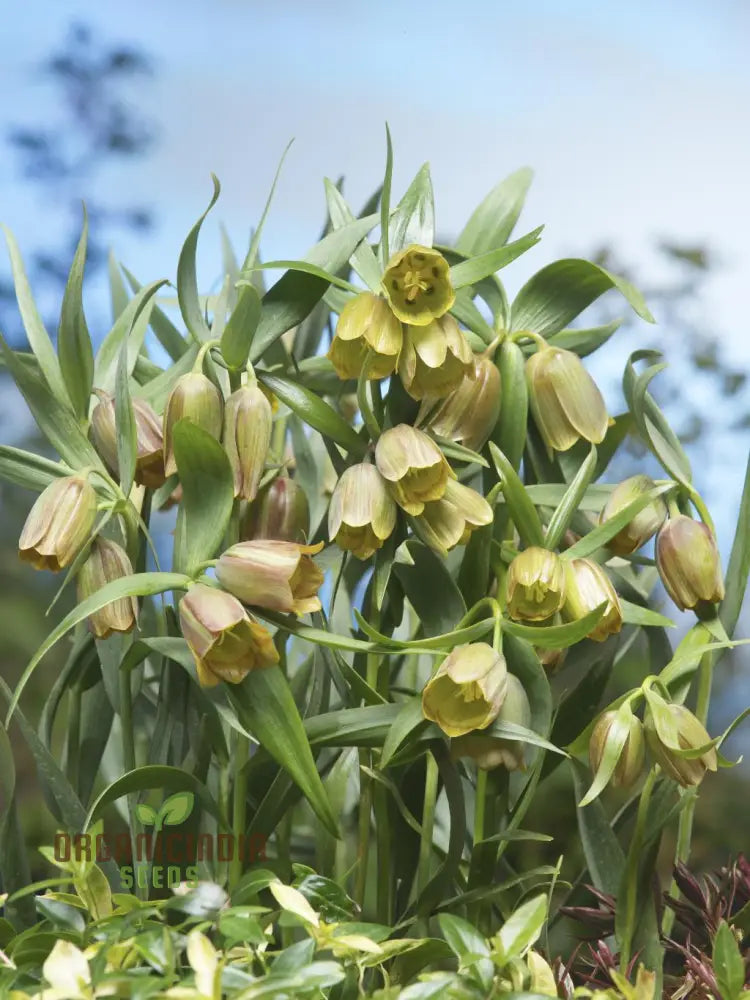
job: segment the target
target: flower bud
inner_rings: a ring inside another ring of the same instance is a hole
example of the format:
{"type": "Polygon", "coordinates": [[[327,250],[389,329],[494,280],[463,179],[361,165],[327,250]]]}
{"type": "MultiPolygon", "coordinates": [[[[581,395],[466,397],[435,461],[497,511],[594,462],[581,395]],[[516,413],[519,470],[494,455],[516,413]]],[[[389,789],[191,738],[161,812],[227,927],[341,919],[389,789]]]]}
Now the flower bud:
{"type": "Polygon", "coordinates": [[[340,313],[332,343],[327,355],[340,379],[358,378],[369,352],[372,351],[367,374],[367,379],[383,379],[395,371],[402,346],[403,334],[401,323],[383,298],[368,292],[362,292],[348,301],[340,313]]]}
{"type": "Polygon", "coordinates": [[[310,530],[310,514],[308,501],[305,492],[296,480],[283,476],[279,476],[262,489],[254,501],[247,506],[240,528],[240,540],[265,539],[273,539],[302,543],[306,540],[310,530]]]}
{"type": "Polygon", "coordinates": [[[450,278],[450,270],[447,260],[438,251],[419,245],[412,245],[391,257],[383,276],[383,285],[392,310],[399,319],[414,326],[423,326],[447,313],[454,304],[455,295],[450,278]]]}
{"type": "Polygon", "coordinates": [[[56,572],[70,564],[88,539],[96,517],[97,499],[94,489],[85,477],[74,475],[57,479],[48,485],[35,502],[26,520],[19,539],[19,558],[38,569],[47,569],[56,572]]]}
{"type": "MultiPolygon", "coordinates": [[[[607,543],[611,551],[618,555],[623,556],[633,553],[648,541],[662,525],[667,515],[667,507],[662,497],[658,497],[633,517],[631,521],[607,543]]],[[[647,475],[635,475],[620,483],[612,492],[600,515],[600,524],[606,522],[639,497],[653,489],[655,484],[647,475]]]]}
{"type": "Polygon", "coordinates": [[[165,473],[167,477],[178,471],[172,445],[172,432],[175,425],[179,420],[187,417],[219,441],[221,437],[223,404],[220,392],[208,378],[199,372],[190,372],[180,377],[169,395],[165,408],[163,425],[165,473]]]}
{"type": "Polygon", "coordinates": [[[506,602],[510,616],[516,620],[537,621],[545,620],[561,610],[565,599],[565,579],[563,566],[559,556],[553,552],[537,546],[531,546],[515,557],[509,566],[506,581],[506,602]]]}
{"type": "MultiPolygon", "coordinates": [[[[477,767],[483,770],[490,770],[503,765],[508,770],[525,769],[524,756],[524,743],[506,738],[480,734],[471,733],[451,741],[451,757],[455,759],[459,757],[471,757],[476,763],[477,767]]],[[[529,699],[519,679],[514,675],[508,673],[506,693],[499,712],[494,721],[502,723],[511,723],[528,729],[531,721],[531,713],[529,699]]]]}
{"type": "MultiPolygon", "coordinates": [[[[642,723],[632,712],[629,719],[629,733],[622,748],[609,782],[614,787],[630,787],[637,781],[643,769],[645,757],[645,743],[642,723]]],[[[602,714],[598,719],[592,731],[589,743],[589,759],[591,768],[595,775],[598,771],[606,749],[607,738],[618,715],[618,711],[610,710],[602,714]]]]}
{"type": "Polygon", "coordinates": [[[328,523],[329,538],[334,541],[344,550],[350,551],[360,559],[367,559],[379,549],[391,534],[396,524],[397,509],[384,480],[375,466],[368,464],[357,464],[345,470],[334,490],[329,506],[328,523]]]}
{"type": "Polygon", "coordinates": [[[423,512],[419,517],[420,532],[424,540],[434,549],[439,552],[445,552],[457,545],[467,543],[472,531],[481,526],[490,524],[493,519],[492,509],[485,499],[474,490],[449,478],[443,497],[439,500],[426,503],[423,512]]]}
{"type": "MultiPolygon", "coordinates": [[[[484,446],[498,421],[501,402],[501,387],[499,370],[493,361],[482,356],[474,358],[474,371],[465,374],[457,388],[447,396],[429,423],[430,429],[437,435],[457,442],[477,452],[484,446]]],[[[423,403],[424,413],[434,404],[429,398],[423,403]]]]}
{"type": "Polygon", "coordinates": [[[313,545],[303,545],[281,540],[264,539],[236,543],[220,556],[216,568],[217,577],[224,588],[244,603],[276,611],[299,614],[321,610],[321,604],[317,594],[325,576],[309,556],[322,550],[323,542],[313,545]]]}
{"type": "Polygon", "coordinates": [[[233,472],[235,497],[251,501],[256,497],[266,458],[270,445],[272,426],[272,408],[266,396],[258,386],[244,386],[232,393],[225,403],[223,442],[233,472]]]}
{"type": "Polygon", "coordinates": [[[195,660],[199,682],[205,687],[215,686],[221,681],[238,684],[252,670],[273,665],[280,660],[269,631],[249,616],[238,599],[223,591],[203,584],[193,584],[180,602],[179,611],[182,632],[195,660]]]}
{"type": "MultiPolygon", "coordinates": [[[[707,771],[717,771],[718,757],[715,749],[711,748],[698,757],[691,758],[680,756],[673,747],[667,746],[659,734],[650,707],[646,714],[644,725],[647,743],[653,756],[665,774],[685,787],[698,785],[707,771]]],[[[705,728],[691,711],[681,704],[665,704],[664,708],[670,713],[676,731],[679,747],[684,750],[697,749],[709,743],[711,738],[705,728]]]]}
{"type": "MultiPolygon", "coordinates": [[[[161,420],[147,401],[138,397],[133,397],[132,404],[136,433],[136,454],[135,483],[154,489],[165,482],[163,451],[163,437],[161,420]]],[[[118,474],[117,430],[114,397],[97,389],[99,401],[94,408],[91,418],[91,436],[95,446],[108,468],[114,475],[118,474]]]]}
{"type": "Polygon", "coordinates": [[[566,587],[566,599],[562,610],[565,621],[576,621],[584,617],[602,604],[606,602],[604,613],[587,637],[598,642],[604,641],[607,637],[620,631],[622,626],[622,611],[618,595],[605,570],[597,563],[589,559],[582,558],[565,561],[566,587]]]}
{"type": "Polygon", "coordinates": [[[506,695],[508,680],[505,658],[486,643],[475,643],[455,647],[423,689],[422,706],[424,717],[437,724],[450,737],[461,736],[476,729],[485,729],[497,717],[506,695]]]}
{"type": "Polygon", "coordinates": [[[474,374],[474,360],[470,346],[454,318],[448,314],[423,326],[406,326],[403,347],[398,366],[399,375],[406,390],[413,398],[420,400],[427,396],[435,398],[443,397],[457,389],[465,377],[472,378],[474,374]]]}
{"type": "Polygon", "coordinates": [[[388,483],[391,494],[398,504],[409,514],[416,515],[423,513],[425,503],[440,499],[445,492],[449,478],[456,478],[455,474],[436,443],[424,433],[409,425],[401,424],[385,431],[378,440],[375,455],[377,469],[388,483]]]}
{"type": "Polygon", "coordinates": [[[604,438],[610,422],[601,393],[578,356],[569,350],[549,346],[538,351],[526,361],[526,371],[530,405],[538,430],[550,450],[566,451],[580,439],[599,444],[604,438]]]}
{"type": "Polygon", "coordinates": [[[718,549],[711,529],[704,523],[680,514],[667,520],[657,535],[656,546],[656,563],[663,584],[673,601],[681,610],[698,608],[705,604],[713,604],[723,599],[725,592],[718,549]]]}
{"type": "MultiPolygon", "coordinates": [[[[77,582],[77,594],[79,603],[101,589],[107,583],[133,574],[133,567],[125,550],[117,543],[99,535],[93,542],[88,557],[79,571],[77,582]]],[[[135,597],[125,597],[113,601],[88,617],[88,626],[97,638],[105,639],[114,632],[126,633],[132,630],[136,624],[138,613],[138,605],[135,597]]]]}

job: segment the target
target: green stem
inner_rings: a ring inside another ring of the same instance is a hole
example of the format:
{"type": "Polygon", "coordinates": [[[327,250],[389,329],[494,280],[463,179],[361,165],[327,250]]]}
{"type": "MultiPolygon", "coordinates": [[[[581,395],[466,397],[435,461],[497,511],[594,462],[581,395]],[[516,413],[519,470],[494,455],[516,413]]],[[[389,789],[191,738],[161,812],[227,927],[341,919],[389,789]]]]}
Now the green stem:
{"type": "Polygon", "coordinates": [[[475,804],[473,838],[473,843],[475,846],[484,839],[487,792],[487,771],[478,767],[477,772],[475,795],[475,804]]]}
{"type": "Polygon", "coordinates": [[[365,900],[369,862],[369,856],[372,798],[372,782],[362,768],[371,766],[371,755],[367,749],[359,749],[359,762],[360,798],[358,832],[358,866],[354,897],[362,912],[365,900]]]}
{"type": "Polygon", "coordinates": [[[243,735],[238,733],[233,760],[234,778],[233,798],[232,827],[234,846],[230,863],[229,874],[229,885],[230,891],[235,888],[242,874],[242,859],[240,855],[239,845],[246,830],[246,811],[247,783],[246,766],[249,756],[249,740],[243,735]]]}
{"type": "Polygon", "coordinates": [[[360,411],[366,428],[371,441],[376,442],[381,434],[381,429],[377,420],[368,395],[368,384],[367,375],[373,351],[369,351],[363,366],[358,380],[357,391],[357,398],[360,411]]]}
{"type": "MultiPolygon", "coordinates": [[[[710,651],[702,655],[698,676],[698,684],[695,715],[705,727],[707,721],[713,677],[714,653],[710,651]]],[[[679,862],[686,863],[689,859],[695,810],[698,794],[694,792],[679,817],[677,839],[675,850],[675,865],[679,862]]],[[[662,934],[667,935],[671,932],[675,917],[674,911],[667,906],[662,923],[662,934]]],[[[676,882],[673,878],[669,891],[670,897],[676,900],[679,896],[679,890],[676,882]]]]}
{"type": "Polygon", "coordinates": [[[620,945],[620,970],[624,975],[630,962],[635,923],[638,892],[639,870],[650,801],[656,777],[656,770],[651,768],[644,784],[639,803],[635,826],[628,853],[626,875],[624,907],[625,915],[624,928],[620,945]]]}
{"type": "Polygon", "coordinates": [[[74,789],[78,792],[79,771],[81,706],[82,692],[80,687],[77,683],[69,691],[69,706],[67,730],[67,766],[68,778],[74,789]]]}
{"type": "Polygon", "coordinates": [[[434,825],[439,773],[437,761],[432,753],[428,753],[426,759],[426,770],[422,825],[417,876],[417,893],[421,894],[429,881],[433,841],[434,825]]]}
{"type": "MultiPolygon", "coordinates": [[[[131,684],[131,671],[121,669],[118,676],[119,712],[121,735],[121,747],[124,773],[130,772],[136,769],[135,740],[131,684]]],[[[139,864],[136,847],[139,828],[135,810],[137,797],[129,794],[126,799],[128,815],[128,823],[135,878],[135,890],[137,897],[143,899],[147,898],[147,891],[141,888],[137,875],[139,864]]]]}

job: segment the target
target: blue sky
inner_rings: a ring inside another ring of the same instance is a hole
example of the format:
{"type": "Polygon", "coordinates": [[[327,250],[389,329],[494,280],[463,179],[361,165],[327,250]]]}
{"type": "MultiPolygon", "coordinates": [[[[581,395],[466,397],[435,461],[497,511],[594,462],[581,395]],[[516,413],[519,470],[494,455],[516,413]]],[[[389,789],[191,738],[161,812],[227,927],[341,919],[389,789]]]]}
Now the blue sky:
{"type": "MultiPolygon", "coordinates": [[[[425,159],[431,163],[440,232],[457,232],[479,199],[504,175],[526,163],[537,173],[521,225],[547,224],[543,242],[504,274],[512,293],[531,272],[559,255],[585,255],[605,242],[616,246],[621,259],[638,263],[647,273],[660,266],[652,251],[658,237],[707,242],[719,252],[721,264],[709,281],[704,306],[736,365],[750,369],[750,342],[743,319],[750,262],[746,233],[750,229],[748,107],[750,95],[750,8],[740,0],[632,0],[627,4],[553,0],[408,4],[290,0],[281,5],[237,0],[108,3],[28,0],[5,19],[0,122],[39,121],[49,114],[55,94],[34,77],[34,66],[60,43],[71,20],[88,22],[102,38],[131,41],[152,55],[156,75],[134,87],[130,96],[155,122],[161,137],[152,156],[103,171],[92,193],[84,181],[80,195],[153,204],[159,226],[149,236],[118,235],[116,253],[143,280],[173,276],[181,242],[209,198],[211,170],[222,180],[223,195],[202,240],[199,257],[206,286],[218,273],[218,221],[223,221],[240,248],[260,214],[280,153],[294,136],[264,241],[265,258],[298,256],[314,241],[323,216],[322,177],[346,174],[346,193],[356,207],[371,193],[383,172],[385,119],[390,122],[396,154],[394,192],[402,190],[425,159]]],[[[0,219],[12,226],[23,249],[38,246],[40,233],[55,226],[54,206],[40,203],[18,180],[11,156],[0,157],[0,219]]],[[[741,468],[730,469],[732,492],[739,491],[741,468]]]]}

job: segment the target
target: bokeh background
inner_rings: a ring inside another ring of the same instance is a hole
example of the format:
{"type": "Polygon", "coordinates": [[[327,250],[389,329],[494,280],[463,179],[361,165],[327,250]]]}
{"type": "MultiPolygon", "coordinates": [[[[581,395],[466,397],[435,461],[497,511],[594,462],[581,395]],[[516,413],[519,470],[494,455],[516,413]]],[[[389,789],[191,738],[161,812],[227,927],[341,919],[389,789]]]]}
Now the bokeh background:
{"type": "MultiPolygon", "coordinates": [[[[637,347],[663,350],[671,368],[655,382],[655,394],[691,450],[697,484],[714,511],[725,561],[731,546],[750,435],[750,337],[747,329],[750,211],[750,6],[740,0],[642,0],[610,5],[584,0],[353,2],[288,0],[275,4],[236,0],[130,0],[129,4],[27,0],[3,11],[3,56],[0,68],[0,215],[21,245],[42,313],[54,331],[65,277],[79,233],[81,198],[92,215],[92,251],[86,295],[89,326],[99,340],[110,327],[106,256],[110,250],[143,282],[174,276],[179,248],[209,199],[211,171],[222,181],[222,196],[201,237],[198,262],[205,291],[221,276],[221,222],[241,255],[262,211],[281,153],[293,137],[261,248],[265,259],[299,257],[316,239],[324,218],[323,177],[344,178],[345,194],[357,208],[380,183],[385,155],[384,122],[389,121],[395,148],[394,192],[398,197],[425,159],[431,164],[440,234],[456,234],[484,194],[510,171],[527,164],[536,172],[521,226],[547,225],[542,243],[504,273],[511,296],[531,273],[559,256],[588,256],[628,275],[643,289],[659,325],[626,324],[592,365],[614,413],[622,403],[619,385],[624,359],[637,347]]],[[[43,613],[59,582],[19,567],[13,548],[32,496],[2,485],[0,638],[3,675],[13,680],[51,625],[43,613]]],[[[702,788],[695,856],[698,863],[719,863],[750,844],[750,764],[742,763],[702,788]]],[[[740,651],[722,660],[711,730],[717,731],[750,701],[750,658],[740,651]]],[[[0,372],[0,440],[4,443],[34,442],[33,431],[17,392],[0,372]]],[[[24,346],[5,257],[0,253],[0,328],[18,349],[24,346]]],[[[43,835],[43,814],[28,765],[25,817],[34,838],[43,835]]],[[[606,299],[583,318],[586,326],[620,314],[621,302],[606,299]]],[[[39,672],[28,704],[43,697],[56,668],[54,655],[39,672]]],[[[735,757],[750,745],[747,729],[727,745],[735,757]]],[[[749,634],[746,613],[739,634],[749,634]]]]}

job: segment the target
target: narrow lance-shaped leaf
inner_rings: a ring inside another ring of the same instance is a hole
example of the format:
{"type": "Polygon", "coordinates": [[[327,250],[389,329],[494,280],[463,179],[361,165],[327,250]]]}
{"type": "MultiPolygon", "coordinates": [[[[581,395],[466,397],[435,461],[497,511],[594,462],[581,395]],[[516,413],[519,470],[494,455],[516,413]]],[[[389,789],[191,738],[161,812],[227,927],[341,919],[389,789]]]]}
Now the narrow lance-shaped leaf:
{"type": "Polygon", "coordinates": [[[506,243],[511,234],[523,207],[527,192],[533,177],[533,172],[527,167],[523,167],[500,182],[483,200],[475,210],[458,238],[456,245],[458,249],[467,254],[480,254],[506,243]]]}
{"type": "Polygon", "coordinates": [[[60,369],[75,413],[82,422],[87,420],[93,380],[94,363],[92,346],[83,306],[82,293],[88,234],[88,218],[84,204],[82,233],[75,253],[63,297],[58,333],[58,350],[60,369]]]}
{"type": "Polygon", "coordinates": [[[239,291],[237,303],[231,314],[221,337],[221,354],[228,367],[239,370],[243,369],[247,362],[252,342],[261,314],[261,301],[258,292],[250,283],[242,285],[239,291]]]}
{"type": "Polygon", "coordinates": [[[179,258],[177,273],[177,290],[180,309],[187,328],[196,341],[205,343],[211,336],[200,303],[196,269],[196,256],[198,237],[204,220],[218,199],[220,192],[219,180],[212,174],[213,194],[207,208],[194,225],[184,243],[179,258]]]}
{"type": "Polygon", "coordinates": [[[189,420],[183,419],[176,424],[173,431],[174,452],[183,491],[179,517],[185,521],[177,527],[176,537],[184,540],[184,566],[188,573],[196,573],[201,563],[214,557],[226,530],[232,510],[234,493],[233,476],[228,457],[220,444],[205,430],[189,420]]]}
{"type": "Polygon", "coordinates": [[[16,297],[21,318],[32,350],[39,363],[40,369],[49,388],[58,404],[66,408],[70,408],[70,400],[55,351],[52,342],[39,314],[28,281],[20,251],[14,236],[8,227],[3,224],[2,228],[5,235],[9,253],[16,297]]]}
{"type": "MultiPolygon", "coordinates": [[[[350,263],[353,269],[374,293],[379,293],[381,282],[381,268],[369,243],[363,240],[355,250],[350,259],[350,263]]],[[[333,228],[337,229],[344,225],[355,221],[355,216],[340,191],[327,177],[324,182],[328,209],[333,228]]]]}
{"type": "Polygon", "coordinates": [[[720,606],[719,617],[728,634],[732,635],[742,607],[750,569],[750,456],[747,465],[743,491],[737,521],[737,525],[726,575],[726,595],[720,606]]]}
{"type": "MultiPolygon", "coordinates": [[[[162,346],[167,352],[172,360],[175,361],[182,357],[189,347],[188,342],[169,318],[156,304],[151,311],[150,320],[150,326],[162,346]]],[[[123,266],[123,271],[133,291],[137,293],[141,290],[142,286],[128,269],[123,266]]]]}
{"type": "Polygon", "coordinates": [[[128,362],[128,344],[126,339],[121,348],[115,383],[115,410],[117,433],[117,445],[118,467],[120,483],[125,496],[129,496],[135,475],[137,452],[135,416],[129,389],[128,362]]]}
{"type": "Polygon", "coordinates": [[[549,521],[545,536],[545,546],[550,549],[555,550],[579,507],[582,497],[594,476],[597,460],[597,449],[592,445],[589,454],[580,467],[576,475],[569,485],[563,497],[549,521]]]}
{"type": "Polygon", "coordinates": [[[117,579],[112,581],[73,608],[42,643],[23,672],[17,684],[10,703],[6,724],[10,721],[25,687],[37,666],[49,650],[70,630],[87,617],[113,601],[127,597],[154,595],[172,590],[185,590],[191,582],[191,578],[183,574],[154,572],[137,574],[117,579]]]}
{"type": "Polygon", "coordinates": [[[387,122],[385,126],[386,134],[386,162],[380,202],[380,217],[381,239],[379,248],[381,269],[385,269],[392,253],[389,242],[389,227],[393,164],[393,152],[391,136],[387,122]]]}
{"type": "Polygon", "coordinates": [[[550,264],[537,273],[522,287],[512,305],[512,329],[516,331],[527,330],[548,337],[563,329],[589,305],[612,287],[618,289],[638,315],[649,322],[654,321],[640,293],[626,280],[612,274],[594,263],[580,259],[563,259],[550,264]]]}
{"type": "Polygon", "coordinates": [[[490,442],[490,451],[499,476],[501,480],[503,494],[512,519],[523,541],[530,546],[544,546],[544,535],[537,511],[527,494],[523,485],[511,462],[494,443],[490,442]]]}
{"type": "Polygon", "coordinates": [[[457,289],[466,286],[473,285],[504,267],[538,243],[543,227],[539,227],[526,235],[511,243],[477,256],[468,259],[452,266],[450,270],[450,275],[453,286],[457,289]]]}
{"type": "Polygon", "coordinates": [[[388,228],[390,256],[413,244],[431,247],[434,239],[434,199],[429,164],[424,163],[391,216],[388,228]]]}

